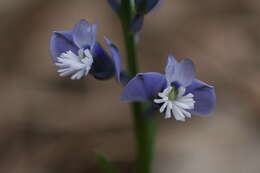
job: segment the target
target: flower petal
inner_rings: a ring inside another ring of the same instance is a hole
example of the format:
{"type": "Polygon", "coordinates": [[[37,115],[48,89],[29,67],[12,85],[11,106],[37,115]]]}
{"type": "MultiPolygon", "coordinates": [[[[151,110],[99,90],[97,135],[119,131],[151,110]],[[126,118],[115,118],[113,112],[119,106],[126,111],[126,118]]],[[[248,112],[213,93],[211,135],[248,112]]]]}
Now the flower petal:
{"type": "Polygon", "coordinates": [[[108,45],[110,51],[112,55],[112,57],[114,61],[114,67],[116,78],[118,81],[119,83],[120,81],[120,76],[121,68],[121,64],[120,57],[118,49],[108,38],[104,37],[105,40],[107,45],[108,45]]]}
{"type": "Polygon", "coordinates": [[[216,103],[216,98],[215,91],[214,87],[207,84],[203,82],[196,79],[186,88],[186,95],[187,93],[191,93],[195,96],[193,98],[195,101],[194,110],[192,110],[193,113],[202,115],[206,115],[212,112],[213,109],[216,103]]]}
{"type": "Polygon", "coordinates": [[[54,31],[51,37],[50,46],[51,53],[53,61],[53,62],[57,62],[57,57],[61,55],[61,53],[63,53],[70,50],[75,54],[77,54],[78,50],[77,46],[73,43],[72,36],[72,31],[54,31]]]}
{"type": "Polygon", "coordinates": [[[107,0],[111,7],[115,12],[118,12],[120,10],[121,6],[121,0],[107,0]]]}
{"type": "Polygon", "coordinates": [[[169,85],[173,82],[177,82],[177,84],[178,84],[185,87],[189,85],[193,80],[195,77],[195,67],[191,59],[185,59],[179,62],[176,61],[173,55],[168,55],[168,61],[165,69],[165,73],[167,81],[168,86],[169,85]]]}
{"type": "Polygon", "coordinates": [[[175,68],[177,63],[178,63],[175,59],[173,55],[168,55],[168,60],[165,70],[165,74],[168,86],[169,85],[174,81],[175,68]]]}
{"type": "Polygon", "coordinates": [[[96,34],[97,28],[96,24],[89,24],[86,20],[82,19],[75,25],[73,32],[73,40],[78,47],[81,48],[90,48],[92,49],[95,44],[96,40],[96,34]]]}
{"type": "Polygon", "coordinates": [[[140,31],[142,27],[144,20],[144,15],[138,14],[134,17],[134,18],[130,26],[131,31],[135,33],[140,31]]]}
{"type": "Polygon", "coordinates": [[[166,84],[165,76],[159,73],[149,72],[151,73],[140,73],[138,74],[131,80],[129,82],[123,90],[123,93],[121,99],[124,101],[144,101],[152,99],[156,97],[159,92],[165,88],[166,84]]]}
{"type": "Polygon", "coordinates": [[[155,6],[159,4],[160,0],[135,0],[135,2],[137,10],[138,13],[142,13],[144,14],[150,12],[155,6]]]}
{"type": "Polygon", "coordinates": [[[146,14],[147,13],[149,12],[153,9],[159,4],[160,0],[147,0],[146,14]]]}
{"type": "Polygon", "coordinates": [[[114,64],[112,60],[103,48],[98,42],[96,42],[91,53],[92,53],[94,61],[92,65],[91,72],[95,78],[100,79],[107,79],[113,76],[114,74],[114,64]]]}
{"type": "Polygon", "coordinates": [[[192,61],[191,59],[185,59],[176,64],[175,68],[174,77],[174,81],[176,81],[181,85],[185,87],[191,84],[195,77],[195,66],[192,61]]]}

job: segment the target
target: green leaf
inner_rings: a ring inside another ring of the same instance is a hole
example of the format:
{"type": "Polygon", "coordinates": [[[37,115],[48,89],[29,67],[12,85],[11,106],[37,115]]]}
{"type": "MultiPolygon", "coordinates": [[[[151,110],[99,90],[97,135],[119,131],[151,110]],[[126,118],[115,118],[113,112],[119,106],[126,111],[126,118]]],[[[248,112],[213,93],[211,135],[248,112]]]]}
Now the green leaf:
{"type": "Polygon", "coordinates": [[[96,153],[96,157],[98,162],[99,162],[100,167],[102,168],[105,173],[120,173],[119,169],[118,169],[115,167],[113,165],[104,155],[105,154],[100,153],[96,153]]]}

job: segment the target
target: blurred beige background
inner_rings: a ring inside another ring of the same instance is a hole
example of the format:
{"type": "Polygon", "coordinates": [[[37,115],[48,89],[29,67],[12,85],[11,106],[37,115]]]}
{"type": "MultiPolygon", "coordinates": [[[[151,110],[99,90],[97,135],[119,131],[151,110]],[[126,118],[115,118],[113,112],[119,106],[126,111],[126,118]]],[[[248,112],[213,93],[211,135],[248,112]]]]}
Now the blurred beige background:
{"type": "MultiPolygon", "coordinates": [[[[119,101],[121,87],[113,79],[105,82],[94,80],[91,76],[78,82],[58,77],[56,70],[51,60],[49,50],[49,40],[53,30],[70,30],[79,19],[84,18],[99,25],[98,40],[103,43],[102,36],[106,35],[120,48],[123,62],[125,58],[122,36],[119,22],[105,0],[79,0],[75,1],[63,0],[0,0],[1,36],[0,87],[0,172],[9,173],[76,173],[96,172],[94,152],[104,152],[112,161],[124,163],[134,159],[134,148],[131,117],[128,105],[119,101]]],[[[161,7],[155,10],[146,17],[145,24],[142,30],[139,51],[141,68],[143,72],[154,71],[163,72],[167,54],[171,52],[179,59],[191,57],[197,66],[197,77],[216,87],[217,97],[217,106],[211,117],[194,117],[185,123],[161,119],[156,149],[156,155],[154,173],[260,173],[260,167],[260,36],[260,0],[163,0],[161,7]]]]}

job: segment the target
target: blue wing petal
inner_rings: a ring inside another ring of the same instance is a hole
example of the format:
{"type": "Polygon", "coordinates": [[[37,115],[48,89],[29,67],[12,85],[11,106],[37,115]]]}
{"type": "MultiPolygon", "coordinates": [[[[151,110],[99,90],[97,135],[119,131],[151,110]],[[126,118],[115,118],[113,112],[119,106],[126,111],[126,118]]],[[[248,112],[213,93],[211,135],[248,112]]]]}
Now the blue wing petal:
{"type": "Polygon", "coordinates": [[[50,46],[51,54],[54,62],[58,61],[57,60],[57,57],[62,53],[70,50],[76,54],[78,53],[78,49],[76,45],[74,43],[72,37],[72,31],[54,31],[51,37],[50,46]]]}
{"type": "Polygon", "coordinates": [[[168,55],[168,60],[167,64],[165,68],[165,77],[166,75],[167,84],[170,85],[174,80],[175,67],[178,62],[176,61],[173,55],[168,55]]]}
{"type": "Polygon", "coordinates": [[[112,55],[112,57],[114,61],[114,67],[116,78],[118,81],[119,83],[120,81],[120,76],[121,68],[121,64],[120,57],[118,49],[108,38],[104,37],[105,40],[107,45],[108,45],[110,51],[112,55]]]}
{"type": "Polygon", "coordinates": [[[130,26],[131,31],[135,33],[135,32],[139,32],[141,30],[144,20],[144,15],[141,15],[139,14],[135,16],[130,26]]]}
{"type": "Polygon", "coordinates": [[[159,4],[160,0],[147,0],[146,14],[147,13],[149,12],[153,9],[159,4]]]}
{"type": "Polygon", "coordinates": [[[202,115],[206,115],[212,112],[213,109],[216,103],[216,98],[215,91],[214,87],[207,84],[201,81],[195,79],[192,83],[192,84],[187,87],[186,89],[186,93],[191,93],[194,95],[195,105],[194,110],[192,110],[193,113],[202,115]]]}
{"type": "Polygon", "coordinates": [[[107,0],[111,7],[115,12],[118,12],[120,10],[121,6],[121,0],[107,0]]]}
{"type": "Polygon", "coordinates": [[[89,24],[86,20],[82,19],[77,23],[76,24],[73,31],[73,40],[78,47],[81,48],[93,48],[94,44],[95,46],[96,38],[97,26],[94,24],[89,24]]]}
{"type": "Polygon", "coordinates": [[[95,78],[103,80],[103,79],[107,79],[113,76],[114,74],[114,64],[110,57],[109,56],[103,48],[97,41],[95,45],[93,48],[92,54],[94,58],[94,62],[91,69],[91,72],[95,78]]]}
{"type": "Polygon", "coordinates": [[[130,80],[123,90],[122,97],[120,98],[124,101],[146,101],[155,98],[159,92],[165,88],[166,84],[165,76],[159,73],[151,72],[149,73],[141,73],[137,74],[134,78],[130,80]]]}
{"type": "Polygon", "coordinates": [[[136,8],[137,8],[137,12],[140,13],[145,14],[149,12],[153,9],[159,4],[160,0],[135,0],[136,8]]]}
{"type": "Polygon", "coordinates": [[[169,55],[168,58],[168,62],[165,69],[166,77],[168,83],[175,82],[175,81],[179,83],[181,85],[185,87],[191,84],[195,77],[195,66],[192,61],[191,59],[185,59],[179,62],[178,63],[172,55],[169,55]]]}
{"type": "Polygon", "coordinates": [[[191,59],[185,59],[176,64],[175,72],[174,74],[175,78],[174,80],[178,82],[183,86],[188,86],[194,80],[195,76],[195,66],[192,61],[191,59]]]}

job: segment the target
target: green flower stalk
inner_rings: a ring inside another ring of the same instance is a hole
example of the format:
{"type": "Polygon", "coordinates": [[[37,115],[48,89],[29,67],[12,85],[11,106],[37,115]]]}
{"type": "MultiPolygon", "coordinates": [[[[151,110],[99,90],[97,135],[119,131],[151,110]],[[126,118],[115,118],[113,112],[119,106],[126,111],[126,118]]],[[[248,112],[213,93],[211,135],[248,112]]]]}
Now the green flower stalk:
{"type": "MultiPolygon", "coordinates": [[[[143,106],[142,104],[134,101],[131,105],[133,116],[135,129],[136,143],[137,173],[150,173],[152,165],[154,149],[154,141],[156,130],[156,121],[155,117],[148,117],[144,115],[143,106]]],[[[130,26],[135,15],[135,2],[132,0],[123,0],[121,6],[121,10],[120,17],[122,25],[124,37],[126,51],[127,55],[128,69],[130,76],[133,77],[138,73],[138,61],[137,50],[136,33],[132,31],[130,26]]]]}

